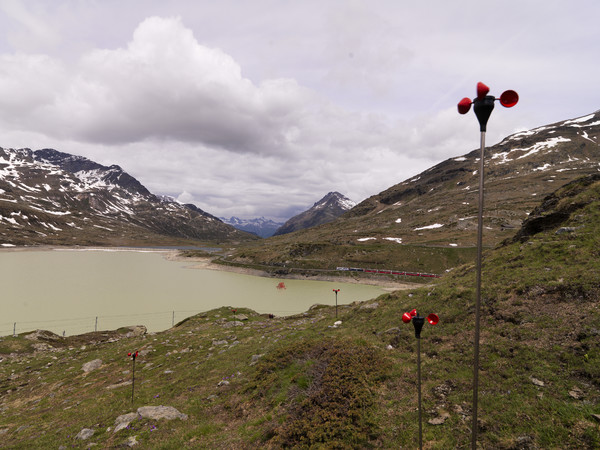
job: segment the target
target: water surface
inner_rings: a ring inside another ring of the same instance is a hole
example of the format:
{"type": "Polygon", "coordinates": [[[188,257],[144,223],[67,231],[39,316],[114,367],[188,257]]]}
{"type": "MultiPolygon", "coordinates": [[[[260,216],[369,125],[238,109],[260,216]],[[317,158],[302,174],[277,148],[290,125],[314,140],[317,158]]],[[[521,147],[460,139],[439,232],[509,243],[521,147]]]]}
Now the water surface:
{"type": "Polygon", "coordinates": [[[17,333],[37,329],[45,329],[67,335],[97,330],[113,329],[127,325],[145,325],[149,331],[160,331],[191,315],[223,306],[250,308],[260,313],[271,313],[282,316],[304,312],[315,303],[335,305],[334,289],[341,289],[338,295],[338,305],[374,298],[384,292],[380,287],[348,283],[267,278],[222,271],[189,268],[190,263],[170,261],[160,252],[122,251],[55,251],[0,251],[0,280],[2,287],[0,298],[0,336],[12,334],[15,322],[17,333]],[[275,288],[281,280],[285,283],[286,289],[275,288]]]}

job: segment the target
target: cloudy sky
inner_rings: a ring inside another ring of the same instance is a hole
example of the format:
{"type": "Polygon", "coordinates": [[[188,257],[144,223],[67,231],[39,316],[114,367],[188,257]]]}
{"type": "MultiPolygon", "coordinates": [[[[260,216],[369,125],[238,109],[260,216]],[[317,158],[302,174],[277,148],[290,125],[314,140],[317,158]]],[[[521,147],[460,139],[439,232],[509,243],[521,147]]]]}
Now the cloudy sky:
{"type": "Polygon", "coordinates": [[[0,147],[51,148],[87,157],[103,164],[119,164],[154,193],[170,195],[219,216],[266,217],[282,221],[307,208],[330,191],[338,191],[359,202],[444,160],[479,148],[479,131],[475,115],[459,116],[455,106],[462,97],[474,97],[477,81],[486,83],[495,97],[508,88],[518,91],[521,100],[512,110],[497,106],[488,124],[487,143],[492,145],[513,132],[587,114],[600,109],[598,84],[600,63],[600,4],[597,0],[409,1],[397,0],[170,0],[0,0],[0,147]]]}

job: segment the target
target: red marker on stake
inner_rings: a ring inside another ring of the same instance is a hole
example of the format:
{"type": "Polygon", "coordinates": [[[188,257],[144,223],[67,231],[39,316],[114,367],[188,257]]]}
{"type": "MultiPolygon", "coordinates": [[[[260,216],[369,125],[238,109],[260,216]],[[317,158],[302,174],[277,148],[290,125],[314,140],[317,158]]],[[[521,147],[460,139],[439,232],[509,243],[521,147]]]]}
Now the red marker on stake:
{"type": "Polygon", "coordinates": [[[335,311],[335,315],[336,319],[338,317],[337,310],[337,306],[338,304],[337,299],[337,295],[340,290],[341,289],[333,289],[333,292],[335,292],[335,303],[336,307],[335,311]]]}
{"type": "Polygon", "coordinates": [[[131,401],[133,405],[134,400],[134,396],[135,376],[135,362],[136,358],[138,355],[138,350],[134,353],[130,352],[129,354],[128,352],[128,356],[132,357],[132,392],[131,401]]]}
{"type": "MultiPolygon", "coordinates": [[[[414,309],[410,312],[405,312],[402,317],[403,323],[408,323],[412,321],[415,331],[415,335],[417,339],[417,355],[418,389],[418,400],[419,422],[419,448],[422,449],[422,417],[421,394],[421,365],[420,336],[426,318],[419,316],[416,309],[414,309]]],[[[437,314],[432,313],[427,316],[427,321],[432,325],[436,325],[439,321],[437,314]]]]}

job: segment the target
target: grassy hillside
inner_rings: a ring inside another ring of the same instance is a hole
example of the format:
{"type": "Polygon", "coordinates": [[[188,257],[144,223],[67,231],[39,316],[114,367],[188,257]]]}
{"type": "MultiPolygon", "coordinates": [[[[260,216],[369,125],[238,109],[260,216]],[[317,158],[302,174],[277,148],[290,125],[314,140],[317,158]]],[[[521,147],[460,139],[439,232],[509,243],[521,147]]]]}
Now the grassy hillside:
{"type": "MultiPolygon", "coordinates": [[[[440,273],[472,260],[477,237],[480,150],[475,151],[443,161],[417,175],[366,199],[331,223],[295,232],[287,236],[276,236],[257,242],[243,243],[228,255],[227,261],[237,264],[260,264],[273,268],[288,267],[327,269],[338,266],[376,266],[383,263],[389,269],[440,273]]],[[[512,236],[542,199],[563,185],[585,175],[598,173],[599,154],[596,139],[600,131],[600,111],[580,119],[560,122],[513,134],[497,144],[486,147],[484,160],[485,176],[484,247],[491,248],[512,236]]]]}
{"type": "MultiPolygon", "coordinates": [[[[316,240],[307,242],[297,238],[304,230],[292,234],[270,238],[268,243],[261,241],[245,243],[234,251],[234,257],[227,256],[214,262],[225,264],[256,268],[269,272],[280,274],[296,271],[326,270],[333,271],[339,266],[381,269],[395,269],[407,271],[441,274],[449,267],[455,267],[472,260],[476,252],[476,247],[460,248],[416,244],[392,245],[378,241],[357,243],[349,242],[340,243],[327,232],[328,237],[317,236],[316,240]]],[[[314,240],[319,227],[308,230],[314,240]]]]}
{"type": "MultiPolygon", "coordinates": [[[[0,388],[0,439],[7,448],[86,448],[95,442],[101,448],[118,447],[134,440],[143,448],[416,448],[418,440],[416,342],[412,325],[402,324],[401,313],[415,308],[423,314],[438,313],[441,322],[435,327],[426,324],[422,334],[423,428],[425,448],[470,448],[475,272],[473,264],[465,264],[429,285],[408,291],[398,291],[364,303],[339,307],[337,327],[334,308],[322,306],[289,318],[269,318],[244,309],[233,313],[230,306],[195,316],[164,332],[127,338],[121,333],[29,340],[23,335],[1,339],[0,388]],[[188,419],[158,420],[137,416],[128,427],[114,433],[116,417],[150,405],[173,406],[188,419]],[[134,405],[131,401],[132,360],[126,353],[137,351],[134,405]],[[85,374],[83,363],[100,359],[101,366],[85,374]],[[85,428],[95,431],[86,441],[75,437],[85,428]]],[[[479,407],[481,448],[600,448],[600,313],[598,306],[600,287],[600,180],[587,177],[560,189],[535,210],[517,237],[484,254],[479,407]]]]}

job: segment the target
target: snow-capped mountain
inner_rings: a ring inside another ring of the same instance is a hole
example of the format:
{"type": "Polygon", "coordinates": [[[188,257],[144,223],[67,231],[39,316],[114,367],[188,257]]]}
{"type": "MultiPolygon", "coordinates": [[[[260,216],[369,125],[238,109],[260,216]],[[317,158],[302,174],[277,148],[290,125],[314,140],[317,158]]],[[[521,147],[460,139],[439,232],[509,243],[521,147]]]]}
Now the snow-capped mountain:
{"type": "Polygon", "coordinates": [[[330,192],[313,205],[310,209],[291,218],[276,231],[273,235],[281,235],[323,224],[330,222],[334,220],[356,205],[357,204],[338,192],[330,192]]]}
{"type": "MultiPolygon", "coordinates": [[[[490,246],[511,236],[539,203],[559,187],[582,176],[600,172],[600,111],[587,115],[512,134],[497,144],[486,147],[484,161],[485,188],[484,239],[490,246]]],[[[475,245],[478,204],[480,152],[478,147],[469,153],[446,160],[409,179],[363,201],[331,225],[335,230],[331,234],[359,244],[363,242],[392,244],[403,243],[467,247],[475,245]]]]}
{"type": "Polygon", "coordinates": [[[252,219],[243,219],[233,216],[228,219],[221,217],[220,218],[223,222],[232,226],[237,229],[252,233],[263,238],[271,237],[276,231],[279,228],[283,225],[283,222],[277,222],[263,217],[252,219]]]}
{"type": "Polygon", "coordinates": [[[164,245],[185,240],[202,240],[219,241],[252,239],[252,236],[237,230],[193,205],[183,205],[166,197],[158,197],[149,192],[140,182],[116,165],[104,166],[86,158],[48,149],[33,151],[29,149],[0,149],[0,244],[5,246],[50,244],[67,245],[164,245]]]}
{"type": "MultiPolygon", "coordinates": [[[[337,266],[366,267],[385,263],[385,267],[403,267],[411,270],[437,273],[450,267],[473,261],[477,240],[480,154],[477,121],[473,117],[473,151],[457,148],[456,155],[365,200],[332,222],[277,238],[268,239],[255,246],[251,252],[246,249],[230,257],[231,261],[278,266],[300,267],[304,264],[325,267],[337,266]]],[[[486,247],[492,247],[514,236],[524,222],[536,214],[541,203],[555,200],[552,194],[562,186],[588,175],[600,173],[600,111],[587,115],[512,134],[497,144],[486,146],[484,158],[485,192],[483,223],[483,242],[486,247]]]]}

